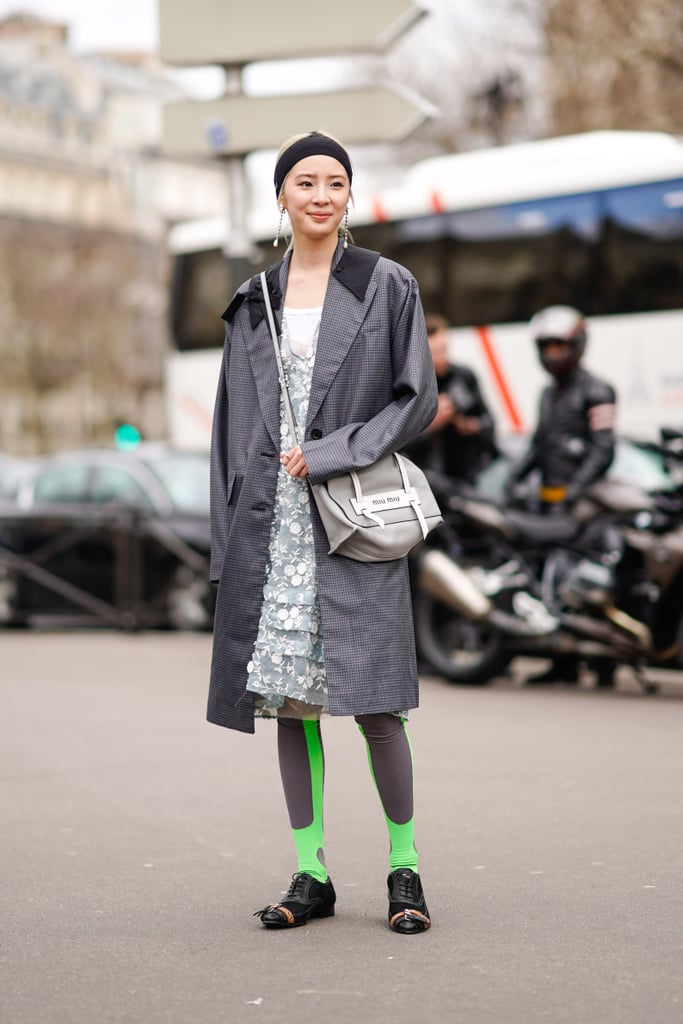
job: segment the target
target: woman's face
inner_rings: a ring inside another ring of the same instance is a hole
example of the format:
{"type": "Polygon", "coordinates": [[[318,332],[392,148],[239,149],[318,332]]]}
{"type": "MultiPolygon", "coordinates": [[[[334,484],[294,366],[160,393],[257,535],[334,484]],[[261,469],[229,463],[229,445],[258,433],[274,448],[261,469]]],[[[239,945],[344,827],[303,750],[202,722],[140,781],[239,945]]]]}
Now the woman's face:
{"type": "Polygon", "coordinates": [[[325,155],[314,155],[303,159],[293,166],[286,179],[281,200],[289,216],[294,237],[320,240],[331,235],[336,235],[348,203],[350,192],[348,176],[342,165],[335,158],[325,155]]]}

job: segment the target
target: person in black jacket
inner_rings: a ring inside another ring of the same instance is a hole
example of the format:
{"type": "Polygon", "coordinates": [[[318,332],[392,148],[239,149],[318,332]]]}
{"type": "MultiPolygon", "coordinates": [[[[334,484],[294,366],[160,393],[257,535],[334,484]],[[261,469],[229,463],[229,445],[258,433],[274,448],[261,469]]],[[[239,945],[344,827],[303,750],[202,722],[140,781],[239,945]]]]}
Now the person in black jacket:
{"type": "Polygon", "coordinates": [[[436,374],[439,396],[437,413],[429,427],[410,445],[409,452],[414,461],[423,468],[436,470],[453,479],[471,482],[482,468],[489,463],[496,453],[494,421],[483,397],[476,376],[469,367],[459,364],[450,364],[448,357],[448,321],[437,314],[428,314],[425,318],[429,345],[436,374]]]}
{"type": "Polygon", "coordinates": [[[542,365],[554,380],[542,393],[537,426],[527,453],[513,472],[510,483],[511,490],[533,470],[539,470],[541,478],[539,496],[543,510],[551,512],[568,511],[588,486],[605,474],[614,457],[614,427],[616,404],[615,390],[610,384],[592,375],[580,365],[586,347],[587,333],[585,320],[579,311],[567,306],[551,306],[533,316],[530,326],[542,365]]]}
{"type": "MultiPolygon", "coordinates": [[[[552,379],[541,395],[538,423],[526,455],[513,471],[508,487],[509,493],[534,470],[540,471],[539,499],[542,510],[551,514],[570,511],[586,488],[605,474],[614,458],[615,390],[610,384],[591,374],[580,365],[587,343],[587,329],[583,314],[568,306],[553,306],[542,310],[532,318],[530,325],[541,363],[552,379]]],[[[532,682],[577,681],[579,661],[572,656],[557,656],[550,670],[532,682]]],[[[595,664],[599,685],[611,685],[614,664],[602,661],[595,664]]]]}

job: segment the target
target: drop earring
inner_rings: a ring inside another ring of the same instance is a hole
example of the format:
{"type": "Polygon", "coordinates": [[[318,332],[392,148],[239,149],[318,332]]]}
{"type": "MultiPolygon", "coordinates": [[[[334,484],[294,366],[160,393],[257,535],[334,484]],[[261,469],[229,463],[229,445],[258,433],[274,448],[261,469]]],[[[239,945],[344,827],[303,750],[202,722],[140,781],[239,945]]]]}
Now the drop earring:
{"type": "Polygon", "coordinates": [[[343,231],[343,249],[347,250],[348,246],[348,224],[349,210],[347,205],[344,216],[343,231]]]}
{"type": "Polygon", "coordinates": [[[285,210],[284,205],[280,204],[279,207],[280,214],[278,226],[275,237],[273,243],[273,247],[276,248],[279,246],[279,242],[285,210]]]}

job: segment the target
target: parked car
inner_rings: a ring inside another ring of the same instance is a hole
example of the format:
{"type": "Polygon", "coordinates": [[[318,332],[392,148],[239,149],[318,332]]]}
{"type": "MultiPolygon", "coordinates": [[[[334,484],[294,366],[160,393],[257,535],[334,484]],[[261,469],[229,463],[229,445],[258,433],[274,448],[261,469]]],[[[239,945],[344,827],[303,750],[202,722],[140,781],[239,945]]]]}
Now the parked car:
{"type": "Polygon", "coordinates": [[[0,453],[0,504],[15,499],[21,479],[30,471],[31,464],[28,460],[0,453]]]}
{"type": "Polygon", "coordinates": [[[178,512],[208,515],[209,495],[208,454],[178,451],[161,444],[142,444],[132,451],[124,451],[113,448],[96,448],[60,454],[35,461],[32,471],[23,473],[15,497],[20,508],[32,508],[46,504],[117,504],[150,509],[162,515],[178,512]]]}
{"type": "Polygon", "coordinates": [[[83,615],[131,628],[163,626],[178,628],[209,628],[212,622],[214,595],[208,580],[209,532],[209,454],[177,451],[163,445],[142,444],[133,451],[102,448],[66,453],[38,460],[19,480],[12,511],[6,505],[0,518],[0,569],[0,620],[17,624],[30,622],[40,615],[83,619],[83,615]]]}

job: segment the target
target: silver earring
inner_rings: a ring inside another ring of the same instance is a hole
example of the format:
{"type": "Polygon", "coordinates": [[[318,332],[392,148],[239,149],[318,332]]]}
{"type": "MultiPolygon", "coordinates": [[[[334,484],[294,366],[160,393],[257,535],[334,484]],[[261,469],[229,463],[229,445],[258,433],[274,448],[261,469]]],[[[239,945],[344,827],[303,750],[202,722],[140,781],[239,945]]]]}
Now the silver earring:
{"type": "Polygon", "coordinates": [[[348,206],[345,211],[343,229],[343,249],[348,249],[348,223],[349,211],[348,206]]]}
{"type": "Polygon", "coordinates": [[[279,207],[280,214],[278,226],[276,234],[273,243],[273,247],[277,248],[279,244],[279,240],[282,228],[282,225],[285,212],[285,208],[284,205],[280,204],[279,207]]]}

